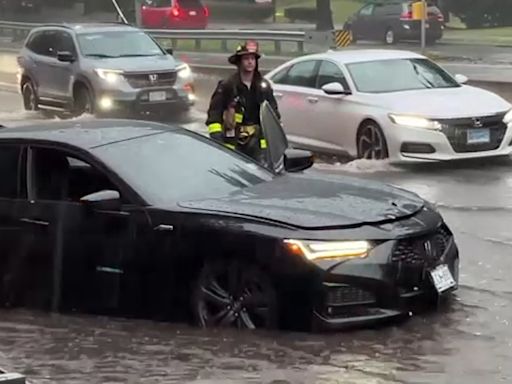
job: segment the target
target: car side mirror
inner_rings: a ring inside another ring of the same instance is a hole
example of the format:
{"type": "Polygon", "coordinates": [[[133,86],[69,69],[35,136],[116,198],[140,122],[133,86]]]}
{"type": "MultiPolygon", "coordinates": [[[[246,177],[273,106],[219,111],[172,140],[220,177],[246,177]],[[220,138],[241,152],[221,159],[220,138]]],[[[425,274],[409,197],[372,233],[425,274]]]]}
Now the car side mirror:
{"type": "Polygon", "coordinates": [[[81,197],[80,202],[94,209],[99,210],[115,211],[120,209],[122,207],[120,194],[118,191],[110,190],[105,190],[97,192],[81,197]]]}
{"type": "Polygon", "coordinates": [[[57,52],[57,57],[58,61],[63,62],[71,63],[71,62],[75,61],[75,57],[74,56],[71,52],[65,51],[59,51],[61,52],[57,52]]]}
{"type": "Polygon", "coordinates": [[[172,56],[174,53],[173,48],[166,48],[165,50],[167,54],[172,56]]]}
{"type": "Polygon", "coordinates": [[[349,95],[350,93],[351,92],[346,90],[343,85],[338,82],[332,82],[327,84],[326,84],[320,89],[324,90],[322,91],[328,95],[349,95]]]}
{"type": "Polygon", "coordinates": [[[460,84],[465,84],[470,80],[464,75],[460,74],[456,74],[455,76],[455,80],[460,84]]]}
{"type": "Polygon", "coordinates": [[[307,169],[312,167],[314,163],[314,157],[312,153],[308,151],[295,149],[286,149],[284,156],[284,167],[287,172],[299,172],[307,169]]]}

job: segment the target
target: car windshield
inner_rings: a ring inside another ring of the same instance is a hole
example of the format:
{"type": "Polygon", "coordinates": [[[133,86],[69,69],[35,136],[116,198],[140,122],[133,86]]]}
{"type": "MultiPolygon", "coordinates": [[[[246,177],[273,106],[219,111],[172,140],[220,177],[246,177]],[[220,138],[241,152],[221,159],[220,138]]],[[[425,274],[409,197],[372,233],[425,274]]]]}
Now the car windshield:
{"type": "Polygon", "coordinates": [[[179,201],[224,196],[238,190],[272,180],[276,176],[251,160],[232,151],[225,150],[204,138],[198,137],[194,134],[184,131],[175,131],[171,132],[155,134],[96,148],[93,152],[152,205],[163,205],[179,201]]]}
{"type": "Polygon", "coordinates": [[[428,59],[418,58],[412,59],[403,59],[381,60],[348,64],[347,67],[358,91],[365,93],[382,93],[424,89],[441,88],[451,88],[460,86],[454,78],[437,65],[428,59]]]}
{"type": "Polygon", "coordinates": [[[82,54],[86,56],[102,58],[121,57],[154,56],[165,54],[162,50],[146,33],[139,31],[111,31],[109,32],[87,33],[78,35],[78,43],[82,54]]]}

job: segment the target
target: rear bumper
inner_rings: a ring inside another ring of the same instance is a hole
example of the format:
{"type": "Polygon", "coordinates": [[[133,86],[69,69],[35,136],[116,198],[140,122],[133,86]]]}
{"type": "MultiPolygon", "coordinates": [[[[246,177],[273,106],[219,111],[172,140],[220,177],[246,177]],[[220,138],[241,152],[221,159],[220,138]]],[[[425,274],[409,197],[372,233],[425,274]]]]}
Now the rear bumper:
{"type": "MultiPolygon", "coordinates": [[[[421,30],[420,23],[416,21],[403,21],[401,24],[401,29],[397,33],[399,39],[406,40],[421,40],[421,30]]],[[[439,40],[443,37],[444,27],[440,24],[432,24],[428,23],[429,27],[426,30],[426,38],[429,40],[439,40]]]]}

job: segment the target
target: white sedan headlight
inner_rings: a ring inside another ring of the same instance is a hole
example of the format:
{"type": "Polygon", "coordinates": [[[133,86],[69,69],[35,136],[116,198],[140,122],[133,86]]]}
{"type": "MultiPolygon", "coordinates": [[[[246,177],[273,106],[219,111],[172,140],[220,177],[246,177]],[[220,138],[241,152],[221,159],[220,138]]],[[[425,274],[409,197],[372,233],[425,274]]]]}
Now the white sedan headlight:
{"type": "Polygon", "coordinates": [[[178,75],[179,77],[183,79],[187,79],[191,77],[192,76],[192,72],[190,66],[187,64],[181,64],[181,65],[177,67],[178,75]]]}
{"type": "Polygon", "coordinates": [[[96,69],[95,71],[99,77],[106,81],[108,83],[113,84],[117,82],[122,78],[122,74],[123,72],[118,70],[102,69],[96,69]]]}
{"type": "Polygon", "coordinates": [[[398,125],[412,127],[429,129],[436,130],[441,130],[442,126],[439,122],[425,118],[411,115],[389,114],[389,118],[393,123],[398,125]]]}
{"type": "Polygon", "coordinates": [[[372,248],[370,243],[366,241],[319,241],[297,240],[288,239],[284,241],[286,247],[293,253],[304,257],[309,260],[332,259],[359,258],[367,257],[369,252],[372,248]]]}
{"type": "Polygon", "coordinates": [[[510,110],[505,116],[503,121],[507,124],[511,124],[512,122],[512,110],[510,110]]]}

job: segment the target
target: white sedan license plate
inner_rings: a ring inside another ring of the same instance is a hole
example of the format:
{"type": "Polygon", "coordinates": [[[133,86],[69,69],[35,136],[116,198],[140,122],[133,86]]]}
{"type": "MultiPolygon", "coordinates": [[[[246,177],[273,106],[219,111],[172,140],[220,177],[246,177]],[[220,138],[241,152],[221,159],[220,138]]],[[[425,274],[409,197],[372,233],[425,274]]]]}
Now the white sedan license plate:
{"type": "Polygon", "coordinates": [[[166,92],[164,91],[161,91],[157,92],[150,92],[149,95],[149,101],[153,102],[154,101],[162,101],[166,100],[166,92]]]}
{"type": "Polygon", "coordinates": [[[455,286],[456,284],[455,280],[452,275],[447,265],[443,264],[430,271],[431,278],[438,292],[441,293],[455,286]]]}
{"type": "Polygon", "coordinates": [[[472,144],[489,143],[490,141],[490,133],[489,129],[472,129],[467,131],[467,142],[468,144],[472,144]]]}

